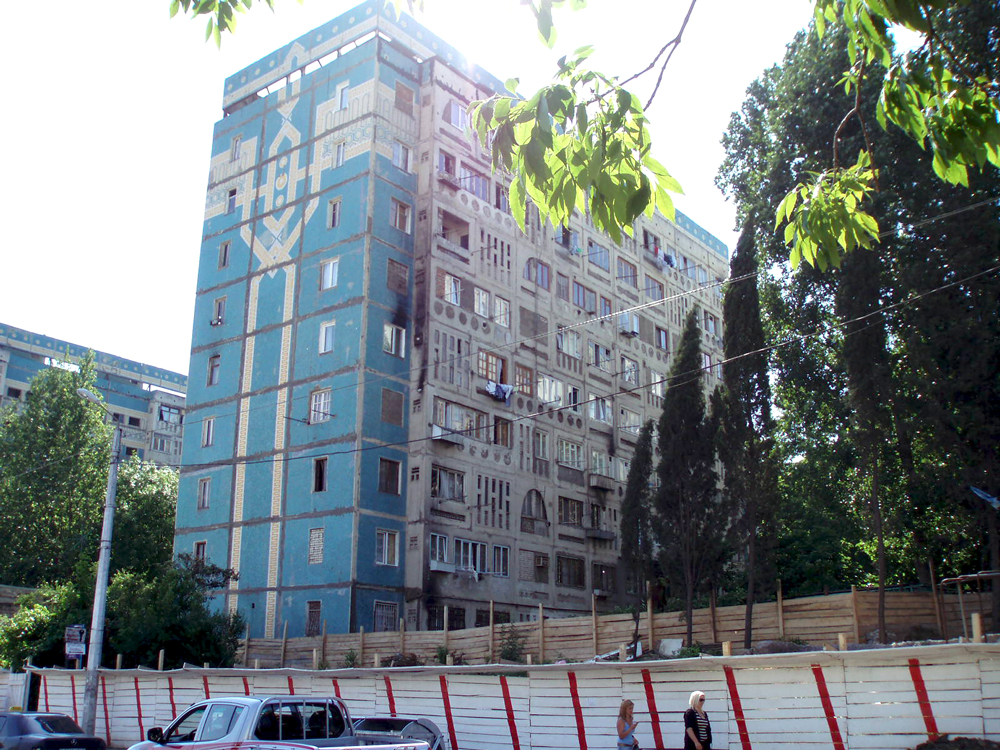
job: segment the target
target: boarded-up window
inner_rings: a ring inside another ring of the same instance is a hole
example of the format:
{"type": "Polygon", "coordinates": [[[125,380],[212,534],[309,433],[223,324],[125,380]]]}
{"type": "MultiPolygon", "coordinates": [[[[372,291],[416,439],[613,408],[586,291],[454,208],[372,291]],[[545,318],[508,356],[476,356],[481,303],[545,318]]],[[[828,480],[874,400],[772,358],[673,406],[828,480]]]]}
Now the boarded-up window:
{"type": "Polygon", "coordinates": [[[320,564],[323,562],[324,550],[324,528],[314,528],[309,530],[309,537],[308,560],[308,564],[320,564]]]}
{"type": "Polygon", "coordinates": [[[397,81],[395,89],[395,108],[407,114],[412,116],[413,112],[414,96],[414,90],[403,84],[397,81]]]}
{"type": "Polygon", "coordinates": [[[387,288],[392,291],[402,294],[406,294],[408,290],[408,269],[406,265],[388,258],[387,271],[387,288]]]}
{"type": "Polygon", "coordinates": [[[382,398],[381,417],[382,421],[395,425],[402,426],[403,420],[403,394],[394,390],[382,388],[382,398]]]}

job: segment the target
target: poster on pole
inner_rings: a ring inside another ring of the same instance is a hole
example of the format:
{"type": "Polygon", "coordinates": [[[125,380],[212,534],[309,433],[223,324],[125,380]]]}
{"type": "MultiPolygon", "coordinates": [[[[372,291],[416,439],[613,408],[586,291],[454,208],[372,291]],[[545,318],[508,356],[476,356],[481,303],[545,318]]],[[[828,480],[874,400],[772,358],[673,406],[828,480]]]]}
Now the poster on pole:
{"type": "Polygon", "coordinates": [[[65,628],[64,638],[65,646],[65,654],[67,658],[76,659],[80,659],[86,655],[86,640],[87,628],[83,625],[72,625],[65,628]]]}

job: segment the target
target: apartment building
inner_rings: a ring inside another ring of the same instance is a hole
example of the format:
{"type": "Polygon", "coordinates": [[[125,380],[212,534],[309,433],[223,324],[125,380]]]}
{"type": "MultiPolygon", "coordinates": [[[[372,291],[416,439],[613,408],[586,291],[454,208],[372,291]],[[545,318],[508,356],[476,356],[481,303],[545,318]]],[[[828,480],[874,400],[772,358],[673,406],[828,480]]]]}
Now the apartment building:
{"type": "MultiPolygon", "coordinates": [[[[122,443],[126,455],[136,454],[145,460],[170,467],[180,464],[182,428],[185,410],[186,375],[154,367],[95,350],[96,387],[104,399],[108,412],[107,419],[122,428],[122,443]]],[[[0,406],[9,405],[19,408],[30,396],[31,380],[41,371],[56,364],[74,366],[88,353],[89,348],[0,323],[0,406]]]]}
{"type": "Polygon", "coordinates": [[[581,214],[565,227],[543,226],[535,212],[523,233],[510,216],[503,179],[490,173],[488,156],[467,132],[467,103],[503,90],[503,84],[415,22],[370,0],[226,80],[222,119],[216,126],[198,285],[185,443],[175,547],[240,571],[225,602],[247,618],[252,637],[354,631],[444,628],[472,627],[487,622],[492,601],[497,621],[529,619],[590,611],[593,596],[603,611],[623,602],[630,582],[618,563],[620,503],[631,451],[642,421],[658,416],[665,378],[687,309],[697,305],[706,331],[706,385],[715,385],[721,344],[721,282],[728,270],[726,247],[684,216],[640,220],[634,238],[616,246],[581,214]]]}

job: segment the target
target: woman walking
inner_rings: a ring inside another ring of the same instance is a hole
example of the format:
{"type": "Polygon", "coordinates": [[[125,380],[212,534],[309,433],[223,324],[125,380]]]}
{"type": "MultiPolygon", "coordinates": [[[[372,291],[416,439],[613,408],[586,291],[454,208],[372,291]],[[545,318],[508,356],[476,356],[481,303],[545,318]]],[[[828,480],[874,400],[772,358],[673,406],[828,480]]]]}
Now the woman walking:
{"type": "Polygon", "coordinates": [[[684,718],[685,731],[684,740],[684,750],[711,750],[712,733],[710,723],[704,708],[705,694],[699,691],[693,691],[689,699],[690,708],[685,711],[684,718]]]}
{"type": "Polygon", "coordinates": [[[622,701],[617,722],[617,731],[618,735],[617,746],[617,750],[638,750],[638,741],[634,736],[634,731],[638,723],[633,716],[634,705],[633,701],[627,699],[622,701]]]}

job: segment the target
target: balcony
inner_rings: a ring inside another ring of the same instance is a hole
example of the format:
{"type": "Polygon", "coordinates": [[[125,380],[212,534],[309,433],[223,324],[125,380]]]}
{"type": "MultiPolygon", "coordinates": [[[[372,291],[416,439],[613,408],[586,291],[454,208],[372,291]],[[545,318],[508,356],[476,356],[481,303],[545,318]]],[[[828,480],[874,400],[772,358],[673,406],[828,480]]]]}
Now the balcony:
{"type": "Polygon", "coordinates": [[[588,486],[591,488],[610,491],[615,489],[615,481],[612,477],[602,474],[593,472],[589,472],[588,477],[588,486]]]}
{"type": "Polygon", "coordinates": [[[429,568],[431,571],[448,573],[454,573],[456,569],[455,564],[443,561],[431,559],[429,563],[429,568]]]}
{"type": "Polygon", "coordinates": [[[433,440],[456,445],[464,445],[465,441],[463,435],[436,424],[431,424],[431,437],[433,440]]]}
{"type": "Polygon", "coordinates": [[[586,528],[585,531],[586,536],[591,539],[606,541],[613,541],[617,535],[614,532],[599,528],[586,528]]]}

